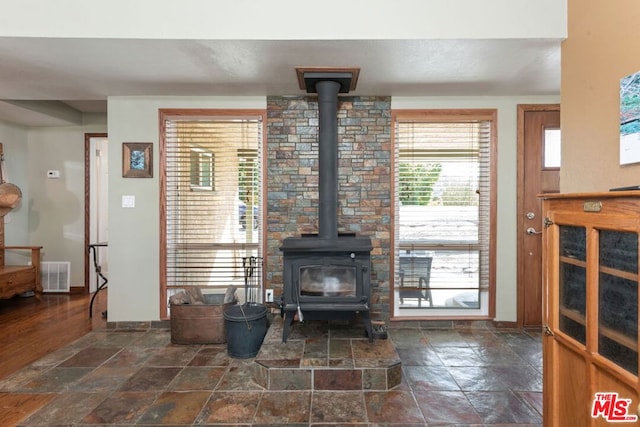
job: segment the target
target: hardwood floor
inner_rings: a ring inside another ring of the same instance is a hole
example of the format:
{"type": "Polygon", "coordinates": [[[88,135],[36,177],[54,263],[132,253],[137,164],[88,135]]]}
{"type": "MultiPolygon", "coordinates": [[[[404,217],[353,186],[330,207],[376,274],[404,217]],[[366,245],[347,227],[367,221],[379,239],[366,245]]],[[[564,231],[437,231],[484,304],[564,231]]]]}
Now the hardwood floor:
{"type": "Polygon", "coordinates": [[[44,356],[74,341],[92,330],[106,328],[106,320],[100,315],[106,309],[107,293],[105,289],[96,296],[93,308],[93,317],[89,318],[90,295],[44,294],[26,298],[15,297],[11,299],[0,300],[0,368],[0,379],[4,378],[14,372],[30,364],[44,356]]]}

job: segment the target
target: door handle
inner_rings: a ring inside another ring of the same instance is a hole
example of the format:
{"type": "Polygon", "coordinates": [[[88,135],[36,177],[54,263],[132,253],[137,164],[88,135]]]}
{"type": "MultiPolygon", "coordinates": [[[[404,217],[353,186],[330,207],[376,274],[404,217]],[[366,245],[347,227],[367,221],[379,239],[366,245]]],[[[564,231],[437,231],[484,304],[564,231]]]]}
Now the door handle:
{"type": "Polygon", "coordinates": [[[542,231],[536,231],[535,228],[531,227],[529,227],[528,229],[527,227],[526,233],[529,235],[533,235],[542,234],[542,231]]]}

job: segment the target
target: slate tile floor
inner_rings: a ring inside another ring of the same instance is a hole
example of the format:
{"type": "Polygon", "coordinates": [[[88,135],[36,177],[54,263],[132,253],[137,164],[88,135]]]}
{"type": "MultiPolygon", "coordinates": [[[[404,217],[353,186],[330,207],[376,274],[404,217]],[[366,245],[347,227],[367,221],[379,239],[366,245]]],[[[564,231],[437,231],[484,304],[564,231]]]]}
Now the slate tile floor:
{"type": "MultiPolygon", "coordinates": [[[[147,331],[131,331],[97,330],[0,381],[1,402],[14,402],[13,416],[21,412],[19,426],[126,426],[131,425],[162,426],[215,425],[242,426],[384,426],[393,427],[433,426],[540,426],[542,422],[542,386],[541,335],[525,331],[480,329],[424,330],[412,329],[389,329],[389,337],[395,345],[402,364],[402,383],[389,391],[267,391],[253,381],[253,359],[232,359],[227,356],[225,345],[172,345],[169,329],[152,329],[147,331]]],[[[0,414],[0,425],[7,425],[0,414]]]]}

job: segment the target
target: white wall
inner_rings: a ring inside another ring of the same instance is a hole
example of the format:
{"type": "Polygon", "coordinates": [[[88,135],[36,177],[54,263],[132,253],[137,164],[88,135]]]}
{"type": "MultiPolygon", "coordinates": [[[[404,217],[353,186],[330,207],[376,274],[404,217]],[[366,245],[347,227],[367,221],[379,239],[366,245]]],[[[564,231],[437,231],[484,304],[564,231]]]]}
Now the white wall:
{"type": "Polygon", "coordinates": [[[159,275],[159,214],[160,210],[159,177],[159,109],[176,108],[191,109],[266,109],[266,98],[262,97],[109,97],[108,102],[109,162],[109,288],[108,309],[110,322],[160,320],[159,275]],[[122,178],[122,146],[122,142],[153,142],[153,178],[122,178]],[[122,208],[123,195],[135,196],[135,208],[122,208]]]}
{"type": "Polygon", "coordinates": [[[228,1],[190,0],[175,1],[165,0],[22,0],[18,2],[4,2],[0,22],[0,36],[21,37],[40,36],[51,37],[98,38],[189,39],[296,40],[470,38],[474,39],[533,38],[565,38],[567,33],[567,0],[398,0],[391,2],[384,0],[323,0],[321,4],[294,0],[273,0],[269,1],[239,0],[228,1]]]}
{"type": "MultiPolygon", "coordinates": [[[[88,115],[84,126],[30,128],[0,121],[0,142],[3,142],[8,181],[17,185],[22,190],[22,199],[18,207],[5,217],[5,243],[9,245],[43,245],[42,261],[71,261],[71,286],[84,286],[84,267],[86,250],[84,246],[84,134],[88,132],[106,132],[106,115],[88,115]],[[61,171],[61,179],[51,180],[46,178],[46,171],[55,169],[61,171]]],[[[28,254],[9,253],[7,261],[13,263],[26,263],[30,260],[28,254]]]]}
{"type": "MultiPolygon", "coordinates": [[[[22,200],[17,207],[4,217],[5,225],[5,245],[30,245],[28,225],[29,221],[28,215],[30,202],[32,198],[29,188],[28,175],[28,169],[23,166],[28,163],[27,159],[28,143],[28,131],[24,127],[0,121],[0,142],[3,142],[7,180],[20,188],[22,193],[22,200]]],[[[7,253],[7,261],[22,264],[26,263],[29,257],[7,253]]]]}
{"type": "Polygon", "coordinates": [[[24,161],[27,166],[29,197],[29,238],[30,244],[43,246],[42,261],[71,261],[71,286],[84,286],[84,269],[86,249],[84,245],[84,216],[85,212],[84,199],[84,133],[99,133],[106,132],[106,115],[92,115],[90,120],[85,125],[77,126],[30,128],[28,132],[28,149],[24,161]],[[48,170],[60,170],[60,179],[48,179],[46,174],[48,170]]]}
{"type": "Polygon", "coordinates": [[[559,97],[442,97],[424,98],[392,97],[392,109],[492,108],[498,111],[497,126],[497,152],[498,169],[497,196],[497,237],[496,260],[496,321],[517,322],[517,219],[516,215],[517,201],[517,104],[551,104],[560,102],[559,97]]]}

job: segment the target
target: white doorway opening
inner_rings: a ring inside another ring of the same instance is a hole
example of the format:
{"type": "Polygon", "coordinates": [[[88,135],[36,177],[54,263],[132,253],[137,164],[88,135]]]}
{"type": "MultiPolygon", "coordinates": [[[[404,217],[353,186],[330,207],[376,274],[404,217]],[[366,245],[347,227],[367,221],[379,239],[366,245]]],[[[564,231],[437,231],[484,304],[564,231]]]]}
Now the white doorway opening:
{"type": "Polygon", "coordinates": [[[87,195],[86,199],[88,210],[87,224],[85,225],[88,256],[86,260],[87,282],[86,288],[89,293],[94,293],[103,282],[96,271],[96,265],[98,266],[102,275],[108,277],[108,181],[108,140],[106,134],[86,134],[85,139],[86,157],[88,181],[87,195]],[[89,245],[93,245],[93,249],[89,251],[89,245]],[[93,251],[95,249],[95,263],[93,251]]]}

